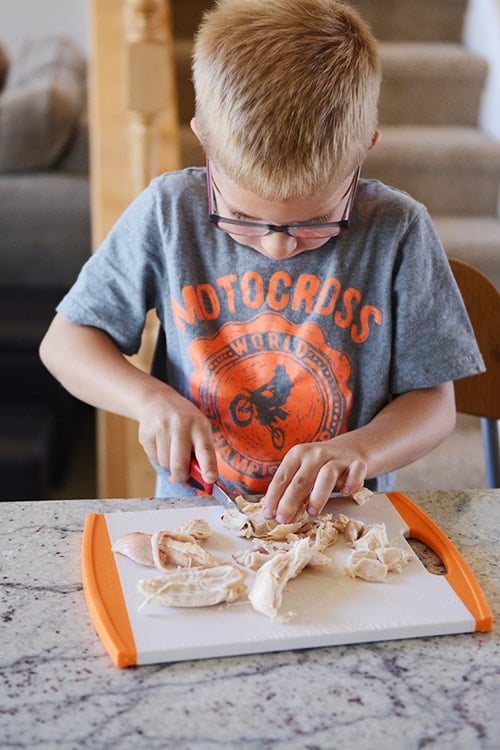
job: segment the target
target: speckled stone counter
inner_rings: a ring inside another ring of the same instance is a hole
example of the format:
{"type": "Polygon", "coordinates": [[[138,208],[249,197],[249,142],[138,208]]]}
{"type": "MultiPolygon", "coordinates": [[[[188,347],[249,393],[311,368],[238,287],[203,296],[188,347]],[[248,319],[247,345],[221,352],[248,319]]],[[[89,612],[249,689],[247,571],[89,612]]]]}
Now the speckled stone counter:
{"type": "MultiPolygon", "coordinates": [[[[497,625],[489,632],[185,662],[120,670],[112,665],[90,621],[82,589],[80,567],[82,531],[87,513],[165,507],[159,500],[1,502],[1,557],[0,748],[107,748],[145,750],[172,748],[179,750],[329,750],[352,747],[358,750],[410,750],[420,748],[464,750],[500,749],[500,638],[497,625]]],[[[497,622],[500,618],[500,490],[408,492],[441,527],[464,556],[480,582],[497,622]]]]}

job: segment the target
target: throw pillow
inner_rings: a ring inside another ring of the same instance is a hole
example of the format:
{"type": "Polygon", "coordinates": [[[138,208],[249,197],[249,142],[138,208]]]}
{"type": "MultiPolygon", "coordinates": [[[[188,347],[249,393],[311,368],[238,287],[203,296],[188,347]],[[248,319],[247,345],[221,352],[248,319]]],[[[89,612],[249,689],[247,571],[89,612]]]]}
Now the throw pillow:
{"type": "Polygon", "coordinates": [[[49,169],[64,151],[74,132],[84,106],[85,90],[85,61],[72,40],[48,38],[29,42],[23,47],[19,56],[12,61],[6,87],[0,95],[0,172],[16,172],[49,169]]]}

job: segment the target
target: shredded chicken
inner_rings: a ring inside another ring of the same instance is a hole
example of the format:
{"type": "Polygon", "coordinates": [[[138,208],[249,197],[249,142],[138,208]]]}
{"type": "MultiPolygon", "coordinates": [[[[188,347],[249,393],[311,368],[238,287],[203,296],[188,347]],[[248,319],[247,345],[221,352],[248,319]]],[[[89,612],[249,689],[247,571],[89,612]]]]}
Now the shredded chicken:
{"type": "Polygon", "coordinates": [[[351,554],[348,564],[345,569],[348,576],[361,578],[367,581],[376,582],[381,582],[385,580],[388,572],[388,567],[378,559],[377,554],[371,550],[354,550],[351,554]]]}
{"type": "Polygon", "coordinates": [[[355,502],[359,505],[363,505],[365,503],[370,499],[371,499],[374,493],[370,489],[366,487],[362,487],[353,493],[349,497],[355,502]]]}
{"type": "Polygon", "coordinates": [[[219,566],[222,562],[216,558],[201,546],[192,535],[165,531],[161,531],[151,536],[151,546],[155,565],[158,569],[163,570],[173,566],[186,567],[203,567],[205,568],[219,566]]]}
{"type": "MultiPolygon", "coordinates": [[[[399,573],[414,556],[397,547],[389,546],[385,523],[365,524],[344,514],[326,514],[312,518],[302,508],[290,524],[279,524],[273,519],[265,519],[261,502],[250,502],[240,496],[236,500],[237,508],[226,510],[222,517],[223,524],[238,536],[254,541],[252,546],[233,555],[234,562],[250,571],[256,571],[255,581],[248,591],[248,599],[253,608],[277,622],[288,622],[293,616],[292,612],[280,614],[284,591],[288,582],[300,574],[306,566],[325,566],[333,564],[325,550],[336,542],[339,534],[343,534],[346,543],[352,550],[345,571],[346,575],[372,582],[384,582],[390,572],[399,573]]],[[[154,534],[135,532],[123,535],[111,546],[114,552],[125,555],[141,564],[161,570],[166,575],[153,579],[142,579],[137,586],[146,597],[145,603],[154,600],[165,606],[178,607],[200,607],[237,600],[246,590],[245,579],[246,573],[235,565],[218,560],[200,544],[213,534],[207,520],[196,519],[172,531],[160,531],[154,534]]]]}
{"type": "MultiPolygon", "coordinates": [[[[128,557],[139,564],[164,570],[172,566],[189,567],[195,566],[208,567],[219,566],[221,562],[202,547],[198,541],[208,538],[207,529],[211,534],[211,529],[206,521],[200,526],[195,527],[197,537],[179,530],[174,532],[162,531],[153,534],[149,534],[137,531],[128,533],[116,540],[112,547],[112,551],[128,557]]],[[[202,522],[191,522],[199,524],[202,522]]]]}
{"type": "Polygon", "coordinates": [[[372,549],[365,548],[355,549],[351,554],[345,570],[348,575],[352,577],[358,577],[368,581],[377,582],[381,582],[385,580],[388,572],[400,573],[403,567],[414,558],[412,555],[397,547],[389,546],[385,546],[372,549]]]}
{"type": "Polygon", "coordinates": [[[318,550],[322,552],[337,541],[339,532],[334,519],[329,513],[321,516],[312,524],[310,529],[304,532],[304,535],[309,537],[313,546],[318,550]]]}
{"type": "Polygon", "coordinates": [[[278,541],[286,541],[292,533],[302,536],[309,536],[320,550],[325,549],[336,541],[339,529],[343,529],[343,518],[340,514],[334,518],[331,514],[324,514],[316,518],[310,517],[304,507],[299,510],[292,522],[285,524],[279,524],[275,519],[266,519],[263,514],[263,509],[260,502],[250,502],[240,496],[235,499],[238,509],[230,509],[224,512],[222,519],[224,524],[239,536],[250,539],[254,538],[278,541]]]}
{"type": "Polygon", "coordinates": [[[154,567],[154,560],[151,545],[151,535],[143,532],[131,532],[125,534],[115,541],[111,548],[113,552],[123,555],[142,565],[154,567]]]}
{"type": "Polygon", "coordinates": [[[175,533],[183,533],[191,535],[198,541],[204,541],[210,537],[213,533],[211,527],[206,519],[195,519],[174,530],[175,533]]]}
{"type": "Polygon", "coordinates": [[[333,524],[338,531],[343,533],[347,525],[351,519],[346,515],[341,513],[336,515],[333,519],[333,524]]]}
{"type": "Polygon", "coordinates": [[[295,577],[309,564],[313,551],[308,539],[304,538],[294,542],[288,551],[275,554],[258,570],[255,581],[248,594],[249,600],[254,609],[279,622],[288,622],[294,615],[293,611],[280,615],[279,611],[282,601],[284,589],[289,580],[295,577]]]}
{"type": "Polygon", "coordinates": [[[413,555],[397,547],[391,546],[380,548],[375,549],[376,556],[383,564],[387,565],[388,571],[391,572],[400,573],[403,567],[409,562],[414,559],[413,555]]]}
{"type": "Polygon", "coordinates": [[[355,519],[348,519],[348,520],[343,530],[345,540],[348,546],[354,546],[355,542],[359,539],[362,534],[364,530],[364,525],[362,522],[355,519]]]}
{"type": "Polygon", "coordinates": [[[255,538],[278,540],[286,540],[287,535],[300,531],[305,525],[309,525],[310,521],[304,508],[300,509],[293,521],[286,524],[279,524],[275,519],[265,519],[261,502],[248,502],[243,496],[239,496],[235,498],[237,509],[227,509],[222,516],[223,523],[235,533],[244,538],[255,538]]]}
{"type": "Polygon", "coordinates": [[[388,539],[385,524],[382,523],[365,526],[361,534],[353,543],[354,549],[373,550],[388,546],[388,539]]]}
{"type": "MultiPolygon", "coordinates": [[[[275,555],[281,553],[289,551],[297,542],[301,538],[292,536],[285,542],[259,541],[252,547],[233,555],[236,562],[250,570],[257,570],[275,555]]],[[[331,564],[330,558],[326,555],[315,545],[311,543],[311,556],[308,565],[312,567],[318,567],[331,564]]]]}
{"type": "Polygon", "coordinates": [[[246,590],[244,573],[232,564],[224,564],[217,567],[207,568],[195,568],[174,570],[162,577],[140,580],[137,589],[147,597],[142,606],[154,600],[164,607],[200,607],[211,606],[219,603],[236,601],[246,590]]]}

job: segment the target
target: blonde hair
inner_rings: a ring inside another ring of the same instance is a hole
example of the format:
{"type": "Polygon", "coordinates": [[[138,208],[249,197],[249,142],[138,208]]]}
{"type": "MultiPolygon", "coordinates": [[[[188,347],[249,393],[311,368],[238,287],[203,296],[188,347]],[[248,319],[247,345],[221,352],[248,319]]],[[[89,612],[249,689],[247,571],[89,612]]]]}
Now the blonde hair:
{"type": "Polygon", "coordinates": [[[335,0],[218,0],[216,6],[205,14],[196,38],[193,59],[193,75],[196,99],[196,127],[206,152],[224,173],[241,187],[270,200],[310,196],[323,192],[334,179],[344,179],[365,158],[377,125],[381,72],[376,43],[367,25],[354,10],[335,0]]]}

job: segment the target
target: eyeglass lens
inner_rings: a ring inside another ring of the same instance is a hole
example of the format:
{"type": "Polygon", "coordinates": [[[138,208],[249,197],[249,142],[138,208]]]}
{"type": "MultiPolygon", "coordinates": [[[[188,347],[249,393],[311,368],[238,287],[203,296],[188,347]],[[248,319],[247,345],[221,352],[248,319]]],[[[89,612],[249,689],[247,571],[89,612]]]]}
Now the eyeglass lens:
{"type": "Polygon", "coordinates": [[[340,221],[321,224],[289,225],[276,225],[254,222],[240,221],[219,216],[213,209],[217,210],[215,191],[216,187],[211,174],[209,162],[207,158],[207,174],[209,209],[209,220],[221,230],[233,235],[250,237],[265,236],[274,232],[282,232],[299,239],[311,239],[328,238],[338,235],[342,228],[348,227],[357,187],[360,171],[360,165],[356,170],[347,192],[348,198],[343,216],[340,221]]]}

